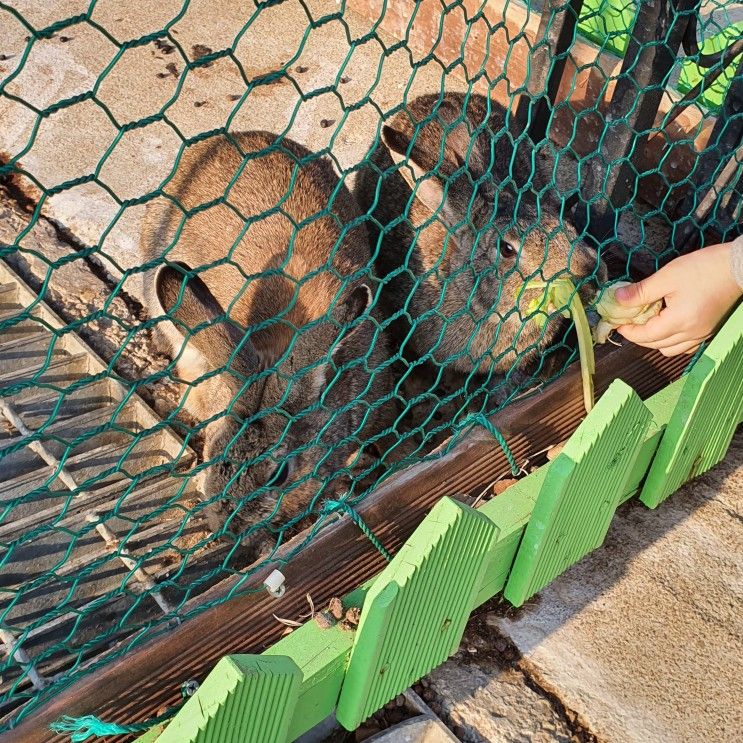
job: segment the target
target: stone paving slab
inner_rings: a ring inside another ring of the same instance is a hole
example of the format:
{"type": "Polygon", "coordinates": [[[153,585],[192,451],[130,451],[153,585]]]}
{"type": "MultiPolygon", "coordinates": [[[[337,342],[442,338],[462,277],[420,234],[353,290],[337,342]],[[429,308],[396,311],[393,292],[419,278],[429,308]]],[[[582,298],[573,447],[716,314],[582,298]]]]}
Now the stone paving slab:
{"type": "Polygon", "coordinates": [[[525,741],[532,743],[570,743],[574,738],[569,720],[540,691],[529,686],[526,675],[509,658],[495,660],[485,647],[494,641],[496,635],[486,619],[484,625],[467,631],[466,644],[456,656],[430,674],[422,691],[431,706],[464,743],[514,743],[525,741]]]}
{"type": "Polygon", "coordinates": [[[587,726],[599,739],[619,743],[677,743],[702,740],[737,741],[743,729],[741,657],[743,646],[743,430],[737,436],[723,464],[682,489],[654,512],[633,501],[619,510],[604,547],[582,561],[540,593],[536,600],[513,618],[498,618],[497,627],[510,637],[547,686],[557,694],[565,706],[585,718],[587,726]]]}
{"type": "MultiPolygon", "coordinates": [[[[442,66],[433,59],[424,63],[392,38],[378,32],[351,49],[351,43],[365,38],[372,24],[345,9],[343,20],[332,17],[340,8],[333,0],[287,1],[255,11],[252,17],[246,5],[225,0],[190,0],[182,17],[183,0],[160,0],[156,3],[109,0],[97,3],[92,17],[119,43],[159,30],[172,21],[170,38],[119,52],[117,45],[88,23],[79,23],[36,43],[22,66],[27,30],[8,12],[0,9],[0,84],[6,82],[6,92],[41,109],[95,88],[95,99],[83,101],[40,118],[23,102],[0,96],[0,152],[20,157],[21,166],[47,189],[96,172],[96,182],[80,184],[52,196],[44,204],[44,213],[62,223],[82,242],[101,245],[110,273],[137,265],[136,249],[144,206],[121,203],[156,190],[172,170],[183,140],[229,124],[231,130],[258,129],[284,134],[315,151],[330,149],[341,172],[361,162],[376,138],[382,115],[393,110],[404,98],[442,89],[444,77],[442,66]],[[189,71],[185,62],[231,46],[232,56],[189,71]],[[119,134],[119,127],[162,112],[165,119],[119,134]],[[270,83],[255,83],[269,74],[283,69],[287,72],[270,83]],[[337,82],[337,91],[315,92],[337,82]]],[[[87,9],[87,3],[70,1],[50,3],[35,0],[14,5],[37,29],[87,9]]],[[[446,75],[446,89],[463,89],[460,78],[446,75]]],[[[128,282],[127,291],[138,297],[137,279],[128,282]]]]}

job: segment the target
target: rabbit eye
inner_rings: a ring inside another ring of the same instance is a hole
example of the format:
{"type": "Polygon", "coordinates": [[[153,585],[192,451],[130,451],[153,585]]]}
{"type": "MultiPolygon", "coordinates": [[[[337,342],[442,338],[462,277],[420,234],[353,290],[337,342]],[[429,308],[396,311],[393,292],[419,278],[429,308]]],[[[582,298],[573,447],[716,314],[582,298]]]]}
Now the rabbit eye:
{"type": "Polygon", "coordinates": [[[268,486],[276,487],[280,487],[286,482],[289,472],[289,468],[287,462],[283,462],[277,466],[273,472],[267,483],[268,486]]]}
{"type": "Polygon", "coordinates": [[[519,251],[517,247],[510,242],[506,240],[501,240],[499,246],[500,254],[505,258],[513,258],[517,256],[519,251]]]}

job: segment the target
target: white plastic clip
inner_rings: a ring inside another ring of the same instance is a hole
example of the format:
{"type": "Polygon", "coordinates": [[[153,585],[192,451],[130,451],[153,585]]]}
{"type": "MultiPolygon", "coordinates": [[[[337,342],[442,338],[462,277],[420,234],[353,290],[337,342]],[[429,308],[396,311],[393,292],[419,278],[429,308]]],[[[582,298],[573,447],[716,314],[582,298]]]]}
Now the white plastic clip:
{"type": "Polygon", "coordinates": [[[263,583],[270,595],[275,598],[280,598],[284,595],[286,590],[285,581],[285,576],[278,570],[273,570],[263,583]]]}

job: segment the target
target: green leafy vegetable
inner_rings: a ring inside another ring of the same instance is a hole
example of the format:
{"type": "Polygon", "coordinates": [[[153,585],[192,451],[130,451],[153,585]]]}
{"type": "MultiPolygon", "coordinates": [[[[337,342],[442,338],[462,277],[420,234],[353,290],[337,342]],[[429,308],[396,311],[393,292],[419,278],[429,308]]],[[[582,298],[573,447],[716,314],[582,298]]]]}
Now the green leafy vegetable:
{"type": "Polygon", "coordinates": [[[591,330],[586,313],[575,286],[570,279],[562,278],[549,282],[533,280],[525,283],[525,289],[544,289],[539,296],[530,302],[527,308],[530,314],[534,313],[532,320],[542,329],[550,315],[558,311],[565,317],[572,317],[577,333],[585,411],[590,412],[594,404],[594,395],[593,376],[595,372],[595,362],[591,330]]]}

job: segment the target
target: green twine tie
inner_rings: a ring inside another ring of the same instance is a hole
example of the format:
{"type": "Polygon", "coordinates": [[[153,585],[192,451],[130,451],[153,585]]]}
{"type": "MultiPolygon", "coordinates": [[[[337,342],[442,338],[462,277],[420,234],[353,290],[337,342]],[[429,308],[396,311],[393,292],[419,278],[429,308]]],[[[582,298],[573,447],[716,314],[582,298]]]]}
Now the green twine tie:
{"type": "Polygon", "coordinates": [[[494,437],[501,448],[511,468],[512,475],[516,477],[521,471],[511,450],[503,436],[486,416],[481,412],[469,418],[468,418],[464,425],[472,423],[479,425],[485,429],[490,435],[494,437]]]}
{"type": "Polygon", "coordinates": [[[693,355],[689,361],[682,374],[684,375],[688,374],[695,365],[701,356],[703,355],[707,348],[708,344],[707,342],[703,342],[698,349],[693,355]]]}
{"type": "Polygon", "coordinates": [[[126,725],[122,725],[104,721],[92,715],[85,716],[77,718],[69,716],[64,716],[50,725],[50,729],[56,733],[70,733],[72,743],[81,743],[91,738],[142,732],[170,717],[172,713],[145,722],[126,725]]]}
{"type": "Polygon", "coordinates": [[[392,561],[391,555],[353,507],[344,501],[326,500],[323,506],[323,513],[328,514],[340,510],[344,511],[348,515],[374,546],[387,561],[392,561]]]}
{"type": "MultiPolygon", "coordinates": [[[[156,725],[171,719],[183,706],[179,705],[167,709],[162,715],[142,722],[123,725],[105,721],[93,715],[88,715],[77,718],[65,715],[51,724],[49,729],[60,734],[70,733],[71,743],[82,743],[90,738],[145,732],[156,725]]],[[[193,695],[199,686],[192,682],[186,682],[181,689],[181,694],[185,699],[193,695]]]]}

